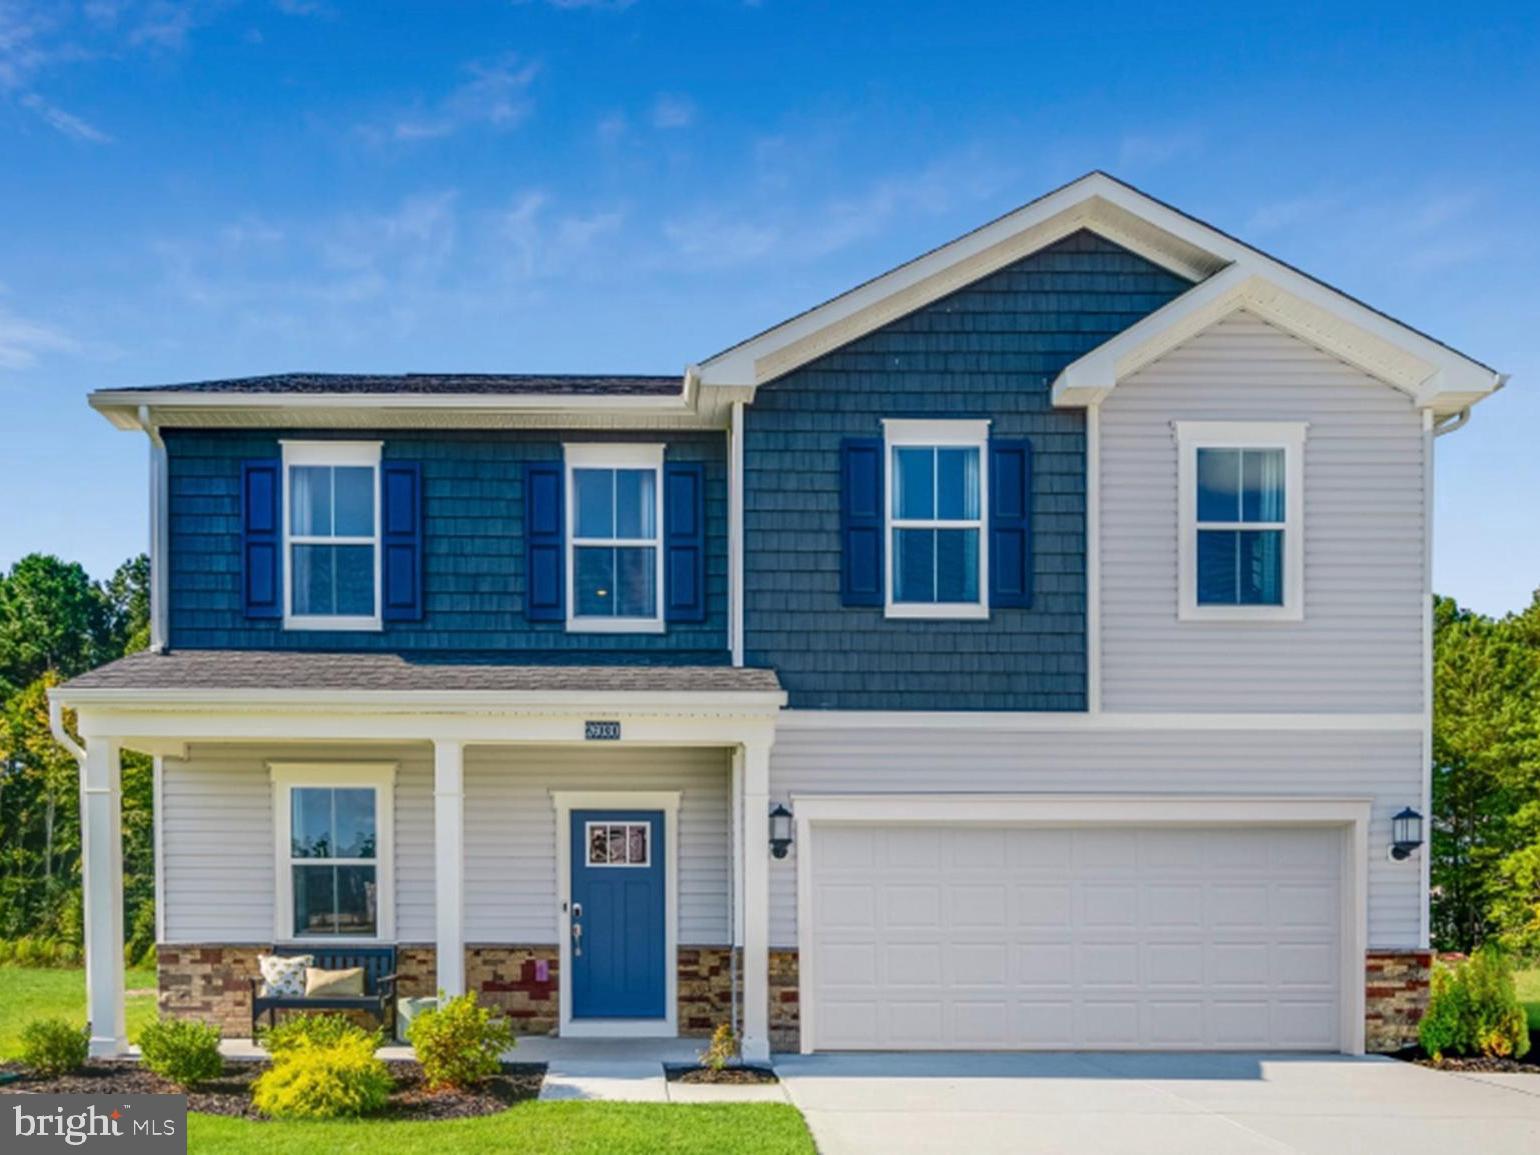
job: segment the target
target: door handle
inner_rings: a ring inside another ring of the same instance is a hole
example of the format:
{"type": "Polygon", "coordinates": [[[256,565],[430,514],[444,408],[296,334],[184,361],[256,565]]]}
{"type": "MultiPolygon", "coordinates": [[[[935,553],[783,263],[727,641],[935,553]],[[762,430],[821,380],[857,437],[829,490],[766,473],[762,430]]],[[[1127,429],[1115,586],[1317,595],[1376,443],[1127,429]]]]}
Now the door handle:
{"type": "Polygon", "coordinates": [[[581,956],[582,952],[581,946],[582,930],[581,918],[582,914],[581,904],[573,903],[572,908],[571,933],[573,944],[573,951],[574,957],[581,956]]]}

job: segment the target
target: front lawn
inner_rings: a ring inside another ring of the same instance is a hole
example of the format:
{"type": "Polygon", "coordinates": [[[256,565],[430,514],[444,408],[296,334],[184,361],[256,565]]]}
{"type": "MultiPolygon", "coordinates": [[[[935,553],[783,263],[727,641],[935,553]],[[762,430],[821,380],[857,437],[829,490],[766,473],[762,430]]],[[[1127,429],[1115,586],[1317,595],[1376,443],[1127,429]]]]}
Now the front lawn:
{"type": "Polygon", "coordinates": [[[1520,1000],[1524,1003],[1527,1011],[1530,1030],[1534,1032],[1540,1032],[1540,968],[1515,972],[1515,978],[1520,1000]]]}
{"type": "MultiPolygon", "coordinates": [[[[20,1032],[27,1023],[38,1018],[62,1017],[84,1026],[86,1019],[85,979],[83,969],[46,969],[0,965],[0,1062],[18,1058],[20,1032]]],[[[127,1030],[132,1040],[139,1029],[155,1015],[155,994],[129,996],[126,1008],[127,1030]]],[[[157,985],[154,969],[129,969],[126,973],[126,989],[152,989],[157,985]]]]}
{"type": "Polygon", "coordinates": [[[449,1155],[456,1152],[517,1151],[524,1155],[613,1155],[617,1152],[667,1152],[679,1155],[813,1155],[815,1148],[800,1114],[788,1104],[692,1104],[530,1101],[498,1115],[466,1120],[419,1122],[278,1123],[195,1115],[189,1118],[189,1150],[204,1155],[310,1155],[321,1150],[337,1155],[449,1155]]]}
{"type": "MultiPolygon", "coordinates": [[[[530,1101],[502,1113],[479,1118],[424,1122],[369,1121],[326,1123],[258,1122],[193,1113],[189,1117],[189,1149],[201,1155],[309,1155],[320,1150],[343,1155],[458,1155],[499,1149],[538,1155],[611,1155],[616,1152],[669,1152],[684,1155],[721,1155],[726,1152],[754,1155],[812,1155],[816,1151],[799,1112],[785,1104],[694,1105],[641,1103],[530,1101]]],[[[85,1024],[84,971],[22,968],[0,966],[0,1062],[17,1058],[20,1030],[32,1019],[60,1016],[85,1024]]],[[[138,995],[128,999],[127,1020],[130,1039],[154,1016],[154,995],[138,995]]],[[[129,970],[127,989],[154,988],[154,970],[129,970]]]]}

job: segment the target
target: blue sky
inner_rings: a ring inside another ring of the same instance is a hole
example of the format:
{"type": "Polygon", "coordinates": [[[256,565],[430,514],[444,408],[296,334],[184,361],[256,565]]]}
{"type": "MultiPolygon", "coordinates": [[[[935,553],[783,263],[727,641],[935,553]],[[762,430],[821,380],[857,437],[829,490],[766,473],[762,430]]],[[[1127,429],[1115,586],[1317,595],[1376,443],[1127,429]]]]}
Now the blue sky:
{"type": "Polygon", "coordinates": [[[1514,375],[1511,385],[1439,446],[1436,587],[1488,612],[1520,608],[1540,581],[1540,10],[1531,4],[1226,5],[1180,15],[1159,4],[666,3],[661,0],[391,3],[0,0],[0,566],[36,549],[79,559],[99,577],[145,544],[145,440],[114,431],[83,404],[91,388],[293,370],[673,371],[1095,167],[1104,168],[1514,375]]]}

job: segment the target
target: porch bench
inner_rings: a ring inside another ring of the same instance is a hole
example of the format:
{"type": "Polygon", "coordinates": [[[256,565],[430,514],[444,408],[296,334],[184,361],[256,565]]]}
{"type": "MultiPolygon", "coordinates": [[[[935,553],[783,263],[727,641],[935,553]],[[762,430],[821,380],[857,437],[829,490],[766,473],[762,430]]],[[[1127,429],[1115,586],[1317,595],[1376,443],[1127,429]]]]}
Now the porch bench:
{"type": "Polygon", "coordinates": [[[364,994],[360,996],[319,995],[314,997],[262,994],[263,978],[251,977],[252,1037],[256,1038],[260,1016],[267,1012],[270,1027],[277,1025],[276,1012],[281,1009],[299,1010],[362,1011],[373,1016],[381,1026],[393,1032],[395,1024],[396,951],[394,947],[339,947],[333,948],[295,948],[293,953],[311,955],[314,967],[332,970],[360,967],[364,970],[364,994]]]}

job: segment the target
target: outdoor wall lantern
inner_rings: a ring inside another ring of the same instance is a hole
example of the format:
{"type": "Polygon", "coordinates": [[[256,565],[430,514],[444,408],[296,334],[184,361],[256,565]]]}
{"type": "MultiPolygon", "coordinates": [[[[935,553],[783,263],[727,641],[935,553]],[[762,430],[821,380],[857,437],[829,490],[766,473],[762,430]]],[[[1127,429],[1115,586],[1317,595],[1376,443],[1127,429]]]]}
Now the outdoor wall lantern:
{"type": "Polygon", "coordinates": [[[792,841],[792,813],[783,805],[778,802],[769,814],[770,834],[769,840],[772,854],[776,859],[785,859],[792,841]]]}
{"type": "Polygon", "coordinates": [[[1419,812],[1407,806],[1392,817],[1392,843],[1389,849],[1390,858],[1397,861],[1406,860],[1423,842],[1422,826],[1423,818],[1419,812]]]}

